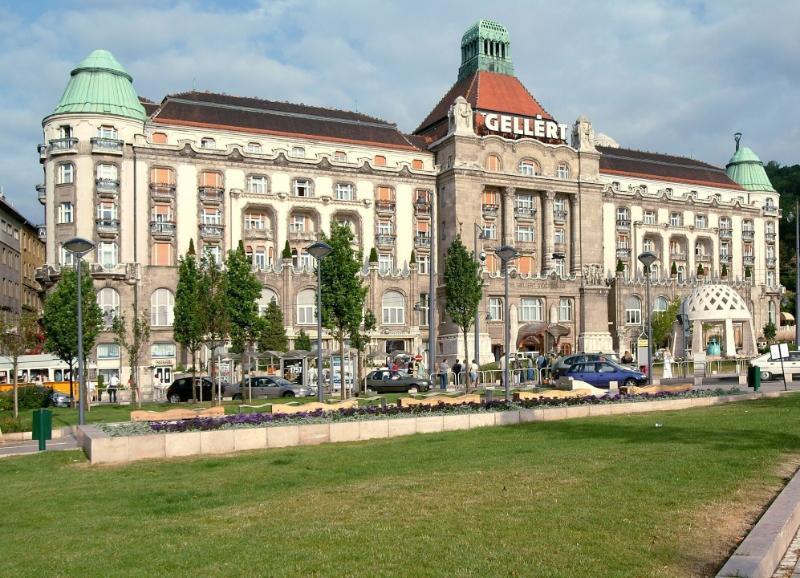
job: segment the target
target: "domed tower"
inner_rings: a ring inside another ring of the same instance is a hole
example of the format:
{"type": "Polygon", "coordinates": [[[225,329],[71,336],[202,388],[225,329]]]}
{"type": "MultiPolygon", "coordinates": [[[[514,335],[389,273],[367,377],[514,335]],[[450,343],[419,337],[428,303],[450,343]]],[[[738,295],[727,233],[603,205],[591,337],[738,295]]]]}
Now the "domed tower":
{"type": "Polygon", "coordinates": [[[40,199],[44,204],[47,241],[46,261],[51,267],[47,270],[58,273],[59,266],[72,264],[72,257],[61,245],[66,240],[76,235],[93,241],[98,248],[85,259],[96,264],[92,270],[107,277],[120,276],[121,264],[133,261],[133,230],[119,219],[124,208],[133,215],[133,165],[131,145],[135,135],[143,133],[143,127],[147,114],[134,89],[132,78],[111,53],[105,50],[95,50],[72,70],[68,84],[52,113],[43,119],[44,144],[39,146],[40,160],[44,169],[45,184],[39,187],[40,199]]]}

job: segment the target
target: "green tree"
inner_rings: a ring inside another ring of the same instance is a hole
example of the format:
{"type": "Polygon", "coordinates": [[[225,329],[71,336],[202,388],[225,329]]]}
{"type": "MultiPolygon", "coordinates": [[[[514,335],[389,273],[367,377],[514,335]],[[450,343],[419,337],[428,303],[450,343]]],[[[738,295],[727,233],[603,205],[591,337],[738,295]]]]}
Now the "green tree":
{"type": "Polygon", "coordinates": [[[357,380],[359,393],[364,392],[365,390],[363,366],[364,361],[363,356],[370,341],[369,332],[373,331],[377,324],[375,316],[371,310],[367,310],[364,315],[362,323],[363,331],[360,329],[350,337],[351,346],[357,351],[357,380]]]}
{"type": "Polygon", "coordinates": [[[368,260],[370,264],[377,263],[378,261],[378,255],[376,247],[372,247],[369,255],[369,259],[368,260]]]}
{"type": "Polygon", "coordinates": [[[24,313],[20,315],[15,315],[6,320],[0,319],[0,349],[2,353],[10,358],[12,375],[13,391],[13,416],[17,418],[19,413],[18,374],[19,356],[29,353],[37,347],[39,336],[39,327],[36,317],[30,313],[24,313]]]}
{"type": "Polygon", "coordinates": [[[673,323],[676,321],[676,317],[680,308],[680,299],[674,299],[668,306],[666,310],[653,313],[652,320],[652,326],[653,342],[656,347],[667,347],[672,334],[673,323]]]}
{"type": "Polygon", "coordinates": [[[726,278],[728,275],[728,271],[727,264],[723,263],[722,265],[721,272],[721,277],[726,278]]]}
{"type": "MultiPolygon", "coordinates": [[[[197,367],[197,354],[204,342],[204,324],[202,311],[204,300],[203,296],[199,293],[201,273],[198,267],[193,241],[190,241],[188,252],[180,259],[174,311],[174,317],[173,328],[175,340],[183,346],[190,354],[192,363],[191,370],[193,385],[195,382],[197,367]]],[[[197,402],[195,387],[192,387],[192,401],[197,402]]]]}
{"type": "Polygon", "coordinates": [[[285,352],[288,348],[288,341],[285,328],[282,310],[275,300],[271,300],[263,316],[264,326],[259,338],[258,344],[260,351],[278,351],[285,352]]]}
{"type": "MultiPolygon", "coordinates": [[[[201,261],[201,272],[199,286],[199,293],[202,297],[201,319],[205,344],[211,352],[211,366],[216,368],[216,375],[218,380],[220,368],[214,364],[214,350],[223,346],[229,334],[230,328],[229,309],[227,299],[226,276],[220,265],[210,252],[206,252],[201,261]]],[[[221,400],[217,400],[221,405],[221,400]]]]}
{"type": "Polygon", "coordinates": [[[465,363],[469,361],[467,334],[474,321],[482,295],[483,282],[480,271],[480,266],[475,257],[468,252],[458,236],[448,248],[445,258],[445,310],[456,325],[462,330],[464,341],[465,363]]]}
{"type": "Polygon", "coordinates": [[[322,314],[322,324],[331,331],[332,336],[339,343],[341,379],[341,393],[343,400],[346,396],[345,364],[344,345],[346,339],[358,333],[363,319],[364,300],[368,289],[362,285],[360,274],[362,259],[360,251],[357,255],[352,248],[353,234],[350,228],[333,221],[329,241],[332,251],[328,256],[321,260],[322,314]]]}
{"type": "Polygon", "coordinates": [[[412,249],[409,262],[410,264],[414,264],[417,263],[417,259],[416,256],[415,251],[416,250],[412,249]]]}
{"type": "Polygon", "coordinates": [[[135,396],[138,407],[142,408],[142,399],[139,372],[142,356],[150,340],[150,318],[146,309],[139,314],[132,305],[132,323],[129,337],[126,318],[124,314],[115,317],[111,327],[114,334],[114,342],[126,352],[133,380],[132,392],[135,396]]]}
{"type": "Polygon", "coordinates": [[[285,245],[282,251],[281,255],[282,259],[290,259],[292,258],[292,254],[288,239],[287,241],[286,239],[285,245]]]}
{"type": "Polygon", "coordinates": [[[704,276],[705,272],[704,268],[702,264],[703,263],[699,263],[697,267],[697,275],[700,276],[704,276]]]}
{"type": "Polygon", "coordinates": [[[621,259],[617,259],[616,268],[616,272],[619,273],[623,273],[625,269],[625,265],[621,259]]]}
{"type": "Polygon", "coordinates": [[[310,338],[302,328],[299,333],[295,339],[294,350],[311,351],[312,345],[310,338]]]}
{"type": "Polygon", "coordinates": [[[670,272],[670,273],[672,276],[676,276],[678,272],[678,270],[676,262],[673,261],[671,265],[670,272]]]}
{"type": "Polygon", "coordinates": [[[238,247],[234,251],[229,251],[226,263],[225,282],[227,313],[230,325],[231,351],[242,354],[242,366],[245,370],[244,357],[247,356],[247,368],[248,378],[251,371],[254,344],[258,339],[259,333],[263,327],[263,323],[259,316],[258,307],[258,300],[261,295],[261,283],[252,270],[252,265],[245,252],[243,244],[240,240],[238,247]]]}
{"type": "MultiPolygon", "coordinates": [[[[42,321],[45,333],[45,350],[55,355],[70,367],[70,391],[73,401],[76,397],[73,384],[73,369],[77,363],[77,273],[72,267],[63,267],[61,271],[61,278],[45,301],[42,321]]],[[[84,360],[93,347],[102,324],[102,312],[96,301],[96,296],[88,264],[82,261],[82,296],[83,342],[84,360]]]]}
{"type": "Polygon", "coordinates": [[[773,343],[777,333],[777,329],[775,324],[772,321],[763,326],[763,334],[768,343],[773,343]]]}

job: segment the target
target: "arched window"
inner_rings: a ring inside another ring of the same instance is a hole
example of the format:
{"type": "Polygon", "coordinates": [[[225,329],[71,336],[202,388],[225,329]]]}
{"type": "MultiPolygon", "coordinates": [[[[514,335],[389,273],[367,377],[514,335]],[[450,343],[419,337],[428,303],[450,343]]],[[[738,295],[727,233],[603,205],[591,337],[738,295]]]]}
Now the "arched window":
{"type": "Polygon", "coordinates": [[[625,301],[625,325],[641,325],[641,300],[635,296],[628,296],[625,301]]]}
{"type": "Polygon", "coordinates": [[[151,300],[151,326],[172,326],[174,318],[174,296],[172,292],[165,288],[159,288],[152,293],[151,300]]]}
{"type": "Polygon", "coordinates": [[[278,298],[276,293],[272,289],[268,288],[262,288],[260,297],[258,303],[259,314],[263,316],[265,314],[268,307],[271,302],[278,303],[278,298]]]}
{"type": "Polygon", "coordinates": [[[485,166],[486,170],[494,172],[500,171],[502,167],[500,157],[494,154],[491,154],[486,157],[485,166]]]}
{"type": "Polygon", "coordinates": [[[312,289],[304,289],[297,295],[297,325],[312,325],[316,323],[316,292],[312,289]]]}
{"type": "Polygon", "coordinates": [[[528,176],[536,176],[539,172],[536,162],[530,159],[524,159],[519,162],[518,170],[521,175],[528,176]]]}
{"type": "Polygon", "coordinates": [[[768,323],[777,324],[776,319],[776,307],[774,301],[768,301],[768,323]]]}
{"type": "Polygon", "coordinates": [[[660,278],[660,268],[658,263],[653,263],[650,267],[650,276],[652,280],[659,280],[660,278]]]}
{"type": "Polygon", "coordinates": [[[653,312],[663,312],[667,310],[669,304],[667,298],[662,296],[658,296],[655,300],[653,306],[653,312]]]}
{"type": "Polygon", "coordinates": [[[568,163],[562,162],[557,165],[557,178],[562,179],[570,179],[570,169],[568,163]]]}
{"type": "Polygon", "coordinates": [[[97,303],[101,310],[102,311],[103,323],[106,328],[110,328],[115,317],[119,315],[120,307],[120,299],[119,294],[114,288],[107,287],[100,290],[97,294],[97,303]]]}
{"type": "Polygon", "coordinates": [[[403,295],[396,291],[388,291],[383,295],[382,302],[382,320],[384,325],[401,325],[405,323],[405,299],[403,295]]]}

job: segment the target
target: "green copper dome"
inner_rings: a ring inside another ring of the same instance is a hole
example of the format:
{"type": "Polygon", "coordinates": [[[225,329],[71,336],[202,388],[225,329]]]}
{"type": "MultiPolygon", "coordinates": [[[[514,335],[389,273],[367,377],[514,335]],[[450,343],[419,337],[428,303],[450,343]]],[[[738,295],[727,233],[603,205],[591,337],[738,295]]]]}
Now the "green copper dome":
{"type": "Polygon", "coordinates": [[[70,80],[53,114],[76,113],[88,113],[118,115],[144,121],[146,114],[132,85],[132,78],[111,53],[105,50],[95,50],[72,70],[70,80]]]}
{"type": "Polygon", "coordinates": [[[758,156],[748,147],[738,147],[738,140],[737,142],[737,150],[726,166],[726,174],[733,180],[747,190],[756,191],[764,191],[773,192],[775,191],[758,156]]]}
{"type": "Polygon", "coordinates": [[[462,62],[459,71],[458,79],[460,80],[480,70],[489,71],[514,76],[514,69],[510,51],[510,39],[507,29],[501,24],[494,21],[482,19],[471,26],[464,34],[461,41],[462,62]]]}

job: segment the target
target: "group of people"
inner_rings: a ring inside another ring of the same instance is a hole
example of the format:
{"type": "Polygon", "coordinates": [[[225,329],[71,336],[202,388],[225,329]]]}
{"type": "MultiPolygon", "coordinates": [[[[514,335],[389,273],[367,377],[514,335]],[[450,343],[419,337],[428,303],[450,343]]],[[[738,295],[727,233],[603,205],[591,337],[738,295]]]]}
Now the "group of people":
{"type": "Polygon", "coordinates": [[[478,384],[478,377],[479,367],[475,359],[468,365],[465,359],[463,364],[459,359],[456,359],[452,367],[448,365],[447,361],[443,359],[439,364],[438,371],[438,375],[440,387],[443,390],[447,388],[449,374],[452,370],[453,376],[453,382],[456,387],[467,384],[467,376],[469,379],[469,383],[473,384],[474,386],[478,384]]]}

